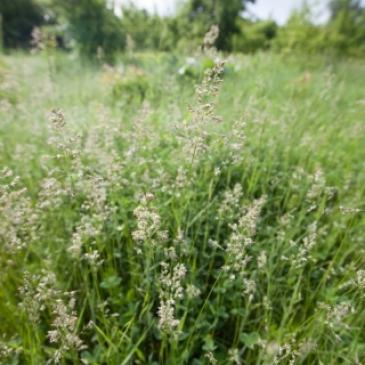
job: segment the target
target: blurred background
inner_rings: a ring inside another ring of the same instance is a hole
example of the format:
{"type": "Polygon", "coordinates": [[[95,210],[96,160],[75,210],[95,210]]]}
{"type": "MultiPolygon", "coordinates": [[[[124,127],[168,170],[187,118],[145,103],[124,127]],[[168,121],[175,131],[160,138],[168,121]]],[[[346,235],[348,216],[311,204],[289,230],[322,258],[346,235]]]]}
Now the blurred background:
{"type": "Polygon", "coordinates": [[[30,49],[36,47],[54,47],[68,52],[77,51],[80,55],[89,59],[103,57],[105,61],[112,62],[118,52],[153,50],[161,51],[190,53],[198,48],[204,35],[212,25],[219,25],[220,33],[216,43],[218,50],[236,53],[252,53],[269,49],[275,52],[325,53],[335,56],[346,56],[361,57],[365,55],[365,1],[355,0],[324,0],[303,2],[299,0],[180,0],[0,0],[0,45],[4,52],[13,49],[30,49]]]}

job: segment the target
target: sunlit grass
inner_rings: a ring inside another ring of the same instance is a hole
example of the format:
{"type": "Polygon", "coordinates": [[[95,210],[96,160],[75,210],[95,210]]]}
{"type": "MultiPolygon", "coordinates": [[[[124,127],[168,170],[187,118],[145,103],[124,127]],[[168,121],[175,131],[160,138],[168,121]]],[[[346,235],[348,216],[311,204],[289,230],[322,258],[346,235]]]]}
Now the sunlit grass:
{"type": "Polygon", "coordinates": [[[363,85],[365,67],[362,62],[261,54],[229,57],[222,71],[218,66],[204,82],[204,69],[212,68],[212,61],[202,56],[192,62],[171,54],[134,54],[123,56],[114,68],[85,64],[67,54],[42,55],[13,54],[0,59],[0,260],[2,271],[0,278],[0,362],[6,364],[42,364],[48,361],[71,364],[362,364],[365,360],[365,306],[364,226],[365,97],[363,85]]]}

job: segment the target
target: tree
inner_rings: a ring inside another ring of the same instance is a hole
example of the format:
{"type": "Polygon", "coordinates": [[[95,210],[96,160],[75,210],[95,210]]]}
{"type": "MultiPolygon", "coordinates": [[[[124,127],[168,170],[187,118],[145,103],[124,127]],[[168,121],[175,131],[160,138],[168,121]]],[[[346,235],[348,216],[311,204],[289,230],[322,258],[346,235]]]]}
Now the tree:
{"type": "Polygon", "coordinates": [[[0,12],[2,20],[2,31],[4,39],[3,38],[4,47],[23,47],[29,45],[33,28],[40,25],[44,22],[43,9],[39,4],[33,0],[0,0],[0,12]]]}
{"type": "Polygon", "coordinates": [[[355,0],[332,0],[330,3],[330,7],[331,15],[329,23],[329,34],[331,43],[340,51],[344,53],[356,53],[365,51],[365,9],[363,5],[361,5],[361,1],[355,0]]]}
{"type": "Polygon", "coordinates": [[[161,49],[161,41],[168,23],[168,19],[164,19],[157,15],[149,14],[146,10],[137,8],[137,7],[130,5],[122,8],[123,17],[122,18],[123,28],[127,34],[132,39],[136,49],[161,49]]]}
{"type": "Polygon", "coordinates": [[[361,1],[357,0],[331,0],[329,4],[330,13],[331,17],[331,20],[335,19],[340,13],[345,12],[350,13],[353,15],[360,14],[363,10],[363,6],[361,5],[361,1]]]}
{"type": "Polygon", "coordinates": [[[245,8],[245,4],[249,2],[254,2],[254,0],[190,0],[183,8],[181,16],[186,18],[185,31],[189,31],[193,23],[193,27],[192,31],[196,33],[196,36],[204,34],[213,24],[218,25],[220,32],[216,45],[218,49],[225,50],[230,50],[232,35],[239,33],[239,27],[237,22],[245,8]]]}
{"type": "Polygon", "coordinates": [[[259,50],[266,50],[270,48],[273,40],[274,40],[277,34],[278,29],[278,25],[274,21],[270,20],[256,21],[252,21],[244,19],[240,19],[238,23],[240,28],[240,32],[238,34],[234,34],[232,40],[232,50],[235,52],[239,52],[250,53],[255,52],[259,50]]]}
{"type": "Polygon", "coordinates": [[[77,44],[81,54],[86,57],[91,58],[96,56],[101,51],[108,61],[112,60],[117,51],[124,48],[125,44],[125,37],[121,22],[112,9],[108,8],[105,0],[63,0],[59,2],[55,0],[55,3],[62,11],[66,20],[68,30],[72,38],[77,44]]]}

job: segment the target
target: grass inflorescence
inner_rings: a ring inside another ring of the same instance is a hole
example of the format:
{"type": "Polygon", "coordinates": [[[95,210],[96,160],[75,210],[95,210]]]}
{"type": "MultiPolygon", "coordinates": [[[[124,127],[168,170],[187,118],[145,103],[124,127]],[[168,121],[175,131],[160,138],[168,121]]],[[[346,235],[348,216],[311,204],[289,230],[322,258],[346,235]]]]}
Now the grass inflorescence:
{"type": "Polygon", "coordinates": [[[305,60],[269,54],[242,56],[199,55],[188,63],[201,64],[210,56],[213,64],[190,74],[178,72],[186,61],[179,56],[160,54],[126,54],[116,66],[99,68],[54,52],[51,56],[15,54],[1,58],[0,67],[0,363],[5,364],[185,364],[362,364],[365,360],[365,276],[364,225],[365,97],[362,83],[365,67],[360,61],[330,61],[319,57],[305,60]]]}

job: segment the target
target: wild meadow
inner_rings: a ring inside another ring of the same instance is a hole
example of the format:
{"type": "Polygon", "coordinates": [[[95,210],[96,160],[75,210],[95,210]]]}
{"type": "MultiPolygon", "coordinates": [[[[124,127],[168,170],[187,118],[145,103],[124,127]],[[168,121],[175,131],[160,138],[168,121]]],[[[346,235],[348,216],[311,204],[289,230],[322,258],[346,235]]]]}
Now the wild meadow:
{"type": "Polygon", "coordinates": [[[0,57],[0,363],[6,365],[74,364],[107,365],[149,364],[174,365],[232,364],[236,365],[365,364],[365,174],[365,65],[362,60],[338,60],[324,56],[282,55],[267,52],[250,55],[196,54],[186,58],[173,53],[131,52],[120,56],[114,66],[84,62],[66,53],[45,50],[32,55],[17,51],[0,57]]]}

